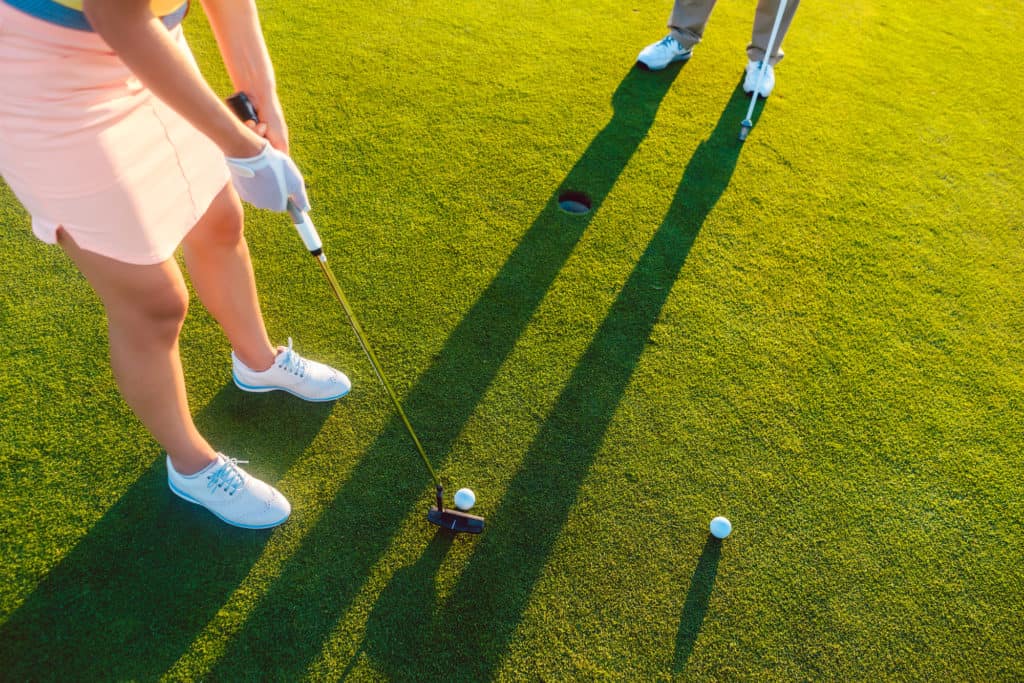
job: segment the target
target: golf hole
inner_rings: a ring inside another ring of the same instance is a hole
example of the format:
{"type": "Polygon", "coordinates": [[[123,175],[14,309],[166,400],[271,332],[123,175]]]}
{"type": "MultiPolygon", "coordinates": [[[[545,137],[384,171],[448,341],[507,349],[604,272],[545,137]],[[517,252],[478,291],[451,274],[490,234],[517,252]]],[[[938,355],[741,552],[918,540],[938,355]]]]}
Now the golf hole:
{"type": "Polygon", "coordinates": [[[591,199],[585,193],[578,191],[567,191],[558,196],[558,204],[561,210],[572,215],[582,216],[587,214],[591,211],[592,205],[591,199]]]}

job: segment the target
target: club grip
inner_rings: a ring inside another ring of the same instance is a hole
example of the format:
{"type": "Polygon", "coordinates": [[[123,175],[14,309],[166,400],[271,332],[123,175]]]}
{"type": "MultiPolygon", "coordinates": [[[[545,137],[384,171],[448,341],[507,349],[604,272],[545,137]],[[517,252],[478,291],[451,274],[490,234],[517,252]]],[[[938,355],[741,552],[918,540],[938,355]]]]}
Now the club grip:
{"type": "Polygon", "coordinates": [[[252,121],[258,123],[259,121],[256,110],[252,102],[244,92],[238,92],[226,100],[227,105],[238,118],[244,122],[252,121]]]}
{"type": "MultiPolygon", "coordinates": [[[[319,257],[322,253],[322,242],[314,225],[306,212],[300,210],[290,197],[287,202],[287,210],[292,219],[295,227],[308,251],[313,255],[319,257]]],[[[259,122],[258,114],[252,102],[244,92],[239,92],[225,100],[227,105],[238,118],[244,122],[259,122]]]]}
{"type": "Polygon", "coordinates": [[[314,256],[319,257],[322,253],[322,242],[315,227],[308,214],[297,207],[293,201],[289,198],[287,204],[287,210],[291,217],[295,227],[307,250],[314,256]]]}

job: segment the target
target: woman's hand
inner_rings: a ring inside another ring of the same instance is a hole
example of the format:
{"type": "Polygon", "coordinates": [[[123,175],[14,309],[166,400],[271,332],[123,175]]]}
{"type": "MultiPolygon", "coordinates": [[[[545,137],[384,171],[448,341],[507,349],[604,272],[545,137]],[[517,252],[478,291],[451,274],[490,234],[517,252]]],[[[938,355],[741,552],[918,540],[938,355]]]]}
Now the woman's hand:
{"type": "Polygon", "coordinates": [[[283,111],[276,95],[265,96],[261,98],[258,95],[252,98],[260,120],[258,124],[249,120],[246,124],[259,135],[267,140],[273,148],[286,154],[289,154],[289,141],[287,124],[284,119],[283,111]]]}
{"type": "Polygon", "coordinates": [[[273,148],[286,154],[289,150],[288,131],[277,94],[274,71],[263,37],[255,2],[251,0],[203,0],[203,6],[222,55],[224,63],[236,91],[247,93],[258,113],[260,123],[248,124],[255,132],[269,141],[273,148]]]}
{"type": "Polygon", "coordinates": [[[288,198],[292,199],[300,210],[308,211],[310,207],[302,176],[293,162],[286,154],[274,148],[269,143],[264,142],[264,149],[257,155],[246,158],[226,158],[233,184],[242,199],[257,207],[279,211],[286,211],[288,198]]]}

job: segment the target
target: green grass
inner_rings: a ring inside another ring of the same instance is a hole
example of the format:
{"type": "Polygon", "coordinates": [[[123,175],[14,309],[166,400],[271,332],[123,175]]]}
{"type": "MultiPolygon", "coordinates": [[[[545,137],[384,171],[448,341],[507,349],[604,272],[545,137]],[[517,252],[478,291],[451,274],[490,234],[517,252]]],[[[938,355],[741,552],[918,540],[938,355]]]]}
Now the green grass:
{"type": "MultiPolygon", "coordinates": [[[[298,162],[305,172],[330,260],[443,479],[474,488],[489,527],[482,537],[449,539],[424,522],[430,482],[319,273],[283,216],[249,212],[249,238],[271,335],[349,371],[356,389],[336,406],[308,405],[284,395],[244,395],[229,384],[228,345],[197,302],[183,331],[182,350],[196,421],[212,442],[279,486],[294,503],[293,520],[269,534],[231,529],[168,494],[159,449],[120,400],[107,364],[103,311],[60,251],[39,245],[13,195],[0,188],[0,520],[0,680],[315,680],[658,679],[1020,680],[1024,675],[1024,311],[1024,147],[1018,134],[1022,13],[1012,0],[979,3],[870,1],[806,3],[796,15],[776,89],[743,148],[735,140],[748,102],[737,89],[754,3],[722,0],[691,63],[655,74],[630,70],[637,50],[661,35],[670,2],[344,2],[260,3],[298,162]],[[597,209],[585,219],[561,214],[553,199],[567,187],[590,192],[597,209]],[[707,541],[707,521],[729,515],[736,531],[723,544],[707,541]]],[[[187,22],[193,49],[219,93],[231,93],[199,11],[187,22]]]]}

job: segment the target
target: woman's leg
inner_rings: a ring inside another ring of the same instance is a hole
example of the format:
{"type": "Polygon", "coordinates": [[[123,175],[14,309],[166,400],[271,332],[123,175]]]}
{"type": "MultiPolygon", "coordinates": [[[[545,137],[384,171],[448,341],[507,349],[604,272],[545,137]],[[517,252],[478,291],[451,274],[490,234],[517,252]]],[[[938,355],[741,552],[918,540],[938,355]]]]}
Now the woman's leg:
{"type": "Polygon", "coordinates": [[[327,401],[342,398],[352,385],[344,374],[324,364],[302,358],[290,349],[279,353],[269,340],[260,309],[250,256],[243,232],[243,214],[240,202],[233,188],[228,184],[216,198],[202,219],[185,238],[182,243],[186,264],[199,298],[219,323],[230,341],[239,363],[233,363],[233,379],[241,389],[257,392],[283,390],[310,401],[327,401]]]}
{"type": "Polygon", "coordinates": [[[178,473],[187,475],[199,471],[215,459],[215,451],[198,432],[191,418],[178,349],[178,337],[188,306],[188,291],[176,262],[172,258],[160,264],[143,266],[124,263],[79,248],[64,230],[58,232],[60,244],[102,300],[108,321],[111,366],[122,395],[134,412],[167,453],[178,473]]]}
{"type": "Polygon", "coordinates": [[[249,369],[264,370],[271,366],[277,353],[267,334],[260,309],[251,260],[243,232],[243,212],[241,204],[232,186],[228,184],[215,199],[203,217],[185,238],[182,244],[186,263],[192,282],[201,301],[219,323],[229,340],[236,355],[249,369]]]}

